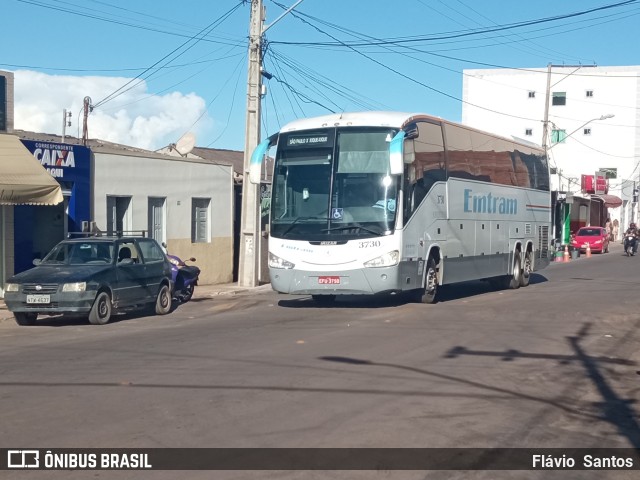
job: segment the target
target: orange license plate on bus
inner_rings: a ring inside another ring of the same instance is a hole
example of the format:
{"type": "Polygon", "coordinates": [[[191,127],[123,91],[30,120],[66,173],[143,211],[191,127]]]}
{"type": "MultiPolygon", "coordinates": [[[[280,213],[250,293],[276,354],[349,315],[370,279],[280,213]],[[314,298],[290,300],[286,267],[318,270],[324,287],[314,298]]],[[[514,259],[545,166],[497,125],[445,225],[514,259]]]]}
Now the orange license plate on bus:
{"type": "Polygon", "coordinates": [[[331,285],[340,284],[340,277],[338,276],[319,276],[318,279],[318,284],[331,285]]]}

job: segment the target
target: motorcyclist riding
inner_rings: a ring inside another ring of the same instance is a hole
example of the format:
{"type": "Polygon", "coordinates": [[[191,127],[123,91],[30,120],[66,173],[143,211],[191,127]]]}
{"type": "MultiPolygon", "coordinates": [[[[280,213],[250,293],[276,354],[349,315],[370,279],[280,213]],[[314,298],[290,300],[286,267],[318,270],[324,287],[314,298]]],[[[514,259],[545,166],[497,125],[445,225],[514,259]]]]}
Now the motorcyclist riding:
{"type": "Polygon", "coordinates": [[[629,236],[633,237],[633,256],[637,253],[639,241],[638,240],[639,233],[635,223],[631,222],[628,228],[625,233],[624,248],[626,252],[629,242],[629,236]]]}

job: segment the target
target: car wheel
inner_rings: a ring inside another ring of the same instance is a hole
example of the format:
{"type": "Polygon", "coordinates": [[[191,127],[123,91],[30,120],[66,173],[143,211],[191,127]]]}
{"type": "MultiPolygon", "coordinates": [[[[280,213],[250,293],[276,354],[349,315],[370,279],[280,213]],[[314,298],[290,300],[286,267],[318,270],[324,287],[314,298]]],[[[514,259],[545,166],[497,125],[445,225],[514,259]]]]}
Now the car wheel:
{"type": "Polygon", "coordinates": [[[37,313],[19,312],[15,312],[14,317],[17,324],[21,326],[31,326],[35,324],[37,319],[37,313]]]}
{"type": "Polygon", "coordinates": [[[112,305],[110,295],[106,292],[102,291],[97,295],[88,317],[90,323],[94,325],[103,325],[108,323],[110,319],[112,311],[112,305]]]}
{"type": "Polygon", "coordinates": [[[164,315],[170,312],[172,302],[172,298],[171,293],[169,288],[166,284],[161,286],[156,299],[155,306],[155,313],[158,315],[164,315]]]}
{"type": "Polygon", "coordinates": [[[520,278],[519,283],[521,287],[525,287],[529,285],[530,281],[530,277],[533,269],[533,256],[531,251],[527,251],[524,257],[524,261],[522,270],[520,274],[520,278]]]}

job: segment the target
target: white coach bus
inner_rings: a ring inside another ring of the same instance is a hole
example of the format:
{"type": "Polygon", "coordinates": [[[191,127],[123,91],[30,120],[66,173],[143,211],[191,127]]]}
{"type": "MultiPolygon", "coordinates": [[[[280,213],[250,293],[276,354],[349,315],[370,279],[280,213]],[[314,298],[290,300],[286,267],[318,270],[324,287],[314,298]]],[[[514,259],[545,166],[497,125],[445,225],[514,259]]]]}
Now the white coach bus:
{"type": "Polygon", "coordinates": [[[312,295],[317,302],[331,302],[337,295],[396,293],[407,292],[423,303],[435,303],[439,286],[470,280],[488,279],[505,288],[528,286],[532,272],[548,265],[551,206],[548,163],[543,151],[533,144],[511,140],[428,115],[393,112],[364,112],[336,114],[291,122],[256,148],[251,160],[250,179],[255,183],[260,182],[261,164],[266,155],[274,159],[269,238],[269,269],[272,288],[281,293],[312,295]]]}

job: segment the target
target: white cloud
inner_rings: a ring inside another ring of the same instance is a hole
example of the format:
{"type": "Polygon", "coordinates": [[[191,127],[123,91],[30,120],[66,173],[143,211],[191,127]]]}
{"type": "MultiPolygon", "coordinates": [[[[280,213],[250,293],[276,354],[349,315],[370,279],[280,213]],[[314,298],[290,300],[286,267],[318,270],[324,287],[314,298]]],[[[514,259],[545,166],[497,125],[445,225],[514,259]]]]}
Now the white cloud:
{"type": "MultiPolygon", "coordinates": [[[[212,130],[213,122],[206,112],[193,128],[193,124],[206,109],[206,101],[194,93],[173,92],[152,96],[147,90],[146,82],[142,83],[93,111],[89,116],[88,125],[89,137],[146,149],[158,149],[175,142],[188,130],[192,130],[199,136],[212,130]]],[[[31,71],[21,70],[15,72],[15,128],[35,132],[57,134],[62,134],[62,113],[65,108],[73,114],[71,127],[67,128],[67,135],[82,136],[82,109],[84,96],[90,96],[94,105],[127,83],[131,79],[122,77],[72,76],[52,75],[31,71]]]]}

